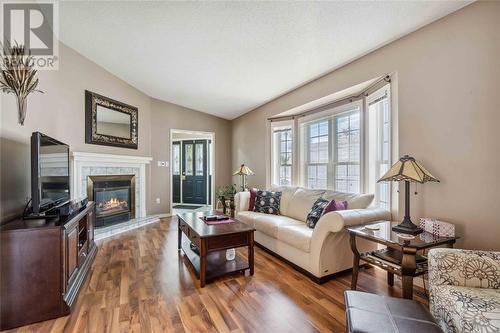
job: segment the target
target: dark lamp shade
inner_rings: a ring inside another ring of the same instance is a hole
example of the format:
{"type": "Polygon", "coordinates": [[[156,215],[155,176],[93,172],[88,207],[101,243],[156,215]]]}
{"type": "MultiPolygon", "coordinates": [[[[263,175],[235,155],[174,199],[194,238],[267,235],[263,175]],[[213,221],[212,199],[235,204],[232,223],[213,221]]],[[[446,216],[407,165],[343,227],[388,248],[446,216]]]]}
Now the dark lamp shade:
{"type": "Polygon", "coordinates": [[[253,171],[249,168],[246,165],[242,164],[239,169],[235,171],[233,175],[243,175],[247,176],[250,175],[254,175],[253,171]]]}
{"type": "Polygon", "coordinates": [[[412,157],[405,155],[398,160],[378,181],[378,182],[387,181],[406,181],[422,183],[429,182],[439,182],[439,180],[437,179],[412,157]]]}

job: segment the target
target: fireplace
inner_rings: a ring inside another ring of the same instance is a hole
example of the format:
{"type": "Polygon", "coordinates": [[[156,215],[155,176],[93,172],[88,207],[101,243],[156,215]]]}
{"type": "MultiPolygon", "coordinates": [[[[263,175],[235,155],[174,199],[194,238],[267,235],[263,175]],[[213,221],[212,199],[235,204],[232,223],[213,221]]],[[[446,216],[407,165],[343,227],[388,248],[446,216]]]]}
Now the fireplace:
{"type": "Polygon", "coordinates": [[[110,175],[108,176],[88,176],[87,187],[87,195],[89,199],[95,202],[96,212],[96,227],[102,227],[130,220],[135,217],[135,175],[110,175]]]}

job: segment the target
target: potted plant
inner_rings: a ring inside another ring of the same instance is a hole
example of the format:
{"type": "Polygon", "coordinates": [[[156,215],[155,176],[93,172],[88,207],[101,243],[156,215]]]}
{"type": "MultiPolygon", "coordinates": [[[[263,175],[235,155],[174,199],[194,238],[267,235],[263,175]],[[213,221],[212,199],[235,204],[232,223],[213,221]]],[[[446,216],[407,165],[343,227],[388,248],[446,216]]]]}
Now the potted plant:
{"type": "Polygon", "coordinates": [[[226,214],[229,207],[231,215],[232,217],[234,213],[234,197],[237,191],[236,188],[236,184],[230,184],[232,185],[221,186],[216,189],[216,195],[217,199],[221,202],[223,209],[223,214],[226,214]]]}

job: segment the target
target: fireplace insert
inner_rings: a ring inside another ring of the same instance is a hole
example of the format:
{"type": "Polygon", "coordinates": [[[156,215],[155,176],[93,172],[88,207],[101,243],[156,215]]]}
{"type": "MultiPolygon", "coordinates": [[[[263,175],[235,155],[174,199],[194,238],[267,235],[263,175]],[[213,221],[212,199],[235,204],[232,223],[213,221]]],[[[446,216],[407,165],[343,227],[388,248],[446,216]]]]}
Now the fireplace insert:
{"type": "Polygon", "coordinates": [[[101,227],[130,220],[135,217],[134,203],[135,183],[135,176],[131,175],[119,175],[117,176],[89,176],[88,181],[87,189],[89,200],[95,201],[96,213],[96,227],[101,227]]]}

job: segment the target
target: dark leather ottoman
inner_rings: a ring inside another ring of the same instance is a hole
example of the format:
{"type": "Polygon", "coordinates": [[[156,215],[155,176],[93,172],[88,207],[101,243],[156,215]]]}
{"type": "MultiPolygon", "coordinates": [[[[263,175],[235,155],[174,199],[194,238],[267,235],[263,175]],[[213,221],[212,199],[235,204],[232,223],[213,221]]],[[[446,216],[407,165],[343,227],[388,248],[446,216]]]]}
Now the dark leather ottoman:
{"type": "Polygon", "coordinates": [[[421,304],[412,300],[382,296],[356,291],[345,291],[344,295],[345,297],[346,313],[348,332],[353,333],[364,333],[379,332],[383,333],[424,332],[428,333],[443,332],[440,327],[436,324],[430,312],[421,304]]]}

